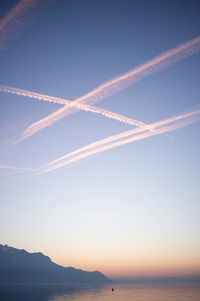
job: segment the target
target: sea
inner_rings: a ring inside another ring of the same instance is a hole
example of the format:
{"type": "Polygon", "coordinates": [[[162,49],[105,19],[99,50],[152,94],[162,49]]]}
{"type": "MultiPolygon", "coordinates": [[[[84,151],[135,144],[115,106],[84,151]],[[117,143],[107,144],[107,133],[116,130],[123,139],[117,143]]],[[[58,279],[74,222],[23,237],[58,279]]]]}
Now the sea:
{"type": "Polygon", "coordinates": [[[17,285],[0,285],[0,301],[200,301],[200,285],[196,284],[123,284],[115,284],[113,283],[108,285],[92,285],[94,286],[86,285],[73,285],[69,286],[64,284],[60,285],[53,284],[37,285],[34,284],[30,285],[15,284],[17,285]]]}

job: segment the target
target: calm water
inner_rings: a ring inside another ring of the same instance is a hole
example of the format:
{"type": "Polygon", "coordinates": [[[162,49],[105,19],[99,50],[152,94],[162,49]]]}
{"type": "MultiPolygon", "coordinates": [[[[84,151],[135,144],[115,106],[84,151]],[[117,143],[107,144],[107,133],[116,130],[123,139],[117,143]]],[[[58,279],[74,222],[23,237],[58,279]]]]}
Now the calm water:
{"type": "Polygon", "coordinates": [[[0,285],[0,300],[3,301],[65,301],[69,300],[76,301],[200,301],[200,286],[196,285],[113,285],[114,289],[114,292],[111,291],[111,285],[107,286],[77,286],[71,287],[63,285],[23,285],[0,285]]]}

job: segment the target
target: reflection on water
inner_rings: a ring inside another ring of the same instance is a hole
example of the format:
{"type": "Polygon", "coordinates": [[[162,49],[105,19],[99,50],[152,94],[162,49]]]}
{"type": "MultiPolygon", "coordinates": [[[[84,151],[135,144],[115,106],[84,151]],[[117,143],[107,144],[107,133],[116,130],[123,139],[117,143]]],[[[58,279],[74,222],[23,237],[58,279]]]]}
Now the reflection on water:
{"type": "Polygon", "coordinates": [[[43,284],[39,285],[35,284],[30,285],[25,284],[7,285],[0,284],[0,301],[51,301],[56,300],[54,301],[61,300],[86,300],[84,296],[92,295],[94,296],[99,294],[104,288],[103,286],[94,286],[80,285],[70,286],[62,284],[61,285],[53,284],[43,284]]]}
{"type": "Polygon", "coordinates": [[[81,301],[151,301],[200,301],[200,286],[196,285],[114,285],[114,291],[112,292],[111,285],[101,286],[88,286],[84,285],[77,286],[55,285],[0,285],[0,300],[5,301],[81,301]]]}

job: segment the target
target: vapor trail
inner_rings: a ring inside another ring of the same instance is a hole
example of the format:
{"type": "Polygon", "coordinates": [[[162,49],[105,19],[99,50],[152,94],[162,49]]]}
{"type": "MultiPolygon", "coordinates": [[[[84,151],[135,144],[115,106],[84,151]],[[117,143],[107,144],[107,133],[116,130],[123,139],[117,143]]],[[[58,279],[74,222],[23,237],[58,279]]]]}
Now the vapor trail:
{"type": "MultiPolygon", "coordinates": [[[[200,37],[196,37],[170,50],[139,66],[113,79],[106,82],[94,89],[90,92],[76,99],[73,103],[85,104],[89,105],[94,104],[101,101],[126,88],[132,84],[142,79],[146,76],[151,74],[163,68],[165,68],[176,63],[184,58],[196,53],[200,50],[200,37]]],[[[52,114],[34,123],[27,128],[22,134],[22,138],[25,139],[31,136],[44,128],[66,116],[74,113],[77,109],[71,109],[66,106],[52,114]]]]}
{"type": "Polygon", "coordinates": [[[27,171],[33,171],[33,169],[23,168],[22,167],[10,166],[0,164],[0,169],[6,169],[16,171],[24,171],[22,172],[27,171]]]}
{"type": "Polygon", "coordinates": [[[21,0],[19,3],[14,6],[2,20],[0,20],[0,49],[4,49],[10,41],[19,31],[26,23],[30,18],[30,16],[34,10],[35,10],[45,1],[39,0],[21,0]]]}
{"type": "Polygon", "coordinates": [[[90,144],[66,155],[59,158],[45,165],[40,169],[40,173],[45,173],[51,171],[69,164],[95,154],[129,143],[147,138],[153,136],[175,130],[189,125],[200,120],[200,109],[191,112],[179,115],[150,124],[142,128],[138,128],[126,131],[116,135],[114,135],[96,142],[90,144]],[[153,129],[155,131],[150,131],[149,129],[153,129]]]}
{"type": "MultiPolygon", "coordinates": [[[[80,103],[76,103],[76,101],[72,101],[65,99],[52,96],[50,96],[29,91],[16,88],[7,86],[0,85],[0,92],[13,94],[16,95],[27,97],[35,99],[39,101],[44,101],[57,104],[63,105],[66,107],[62,107],[59,111],[60,112],[59,116],[64,111],[65,113],[65,108],[67,107],[71,109],[71,111],[76,110],[82,110],[102,115],[108,118],[127,124],[134,126],[143,126],[146,124],[142,122],[134,119],[133,118],[129,118],[123,115],[112,112],[111,111],[96,107],[80,103]]],[[[30,130],[34,130],[34,125],[33,125],[27,129],[27,133],[26,137],[28,137],[30,130]]],[[[52,122],[55,122],[58,115],[56,110],[56,114],[52,113],[52,117],[55,116],[55,118],[52,118],[52,122]]],[[[46,122],[46,118],[41,119],[41,125],[46,122]]],[[[23,138],[22,136],[20,140],[24,139],[23,138]]]]}
{"type": "Polygon", "coordinates": [[[37,93],[30,91],[25,90],[3,85],[0,85],[0,92],[12,94],[16,95],[21,96],[27,97],[35,99],[39,101],[45,101],[51,103],[63,105],[69,104],[72,102],[68,100],[56,97],[49,96],[44,94],[37,93]]]}

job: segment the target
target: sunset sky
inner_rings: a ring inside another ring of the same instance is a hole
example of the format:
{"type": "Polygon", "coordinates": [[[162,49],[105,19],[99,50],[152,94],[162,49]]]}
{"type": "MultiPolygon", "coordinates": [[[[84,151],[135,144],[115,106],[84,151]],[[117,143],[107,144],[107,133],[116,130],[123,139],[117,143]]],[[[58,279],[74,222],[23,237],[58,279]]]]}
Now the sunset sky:
{"type": "MultiPolygon", "coordinates": [[[[41,251],[58,264],[89,270],[99,270],[112,278],[130,278],[148,276],[171,276],[200,275],[200,162],[199,158],[200,140],[200,122],[195,123],[165,134],[157,135],[89,156],[51,171],[45,169],[40,172],[40,168],[52,161],[89,144],[134,128],[129,124],[125,124],[91,112],[78,111],[48,126],[22,141],[23,133],[30,125],[56,111],[63,106],[0,91],[0,243],[33,252],[41,251]],[[31,170],[22,171],[12,167],[31,170]]],[[[2,0],[0,6],[0,86],[8,86],[74,101],[104,83],[184,43],[200,36],[200,1],[112,0],[91,0],[43,1],[29,0],[29,7],[22,1],[10,1],[2,0]]],[[[151,73],[128,87],[93,105],[137,120],[147,124],[200,109],[200,50],[173,64],[151,73]]]]}

